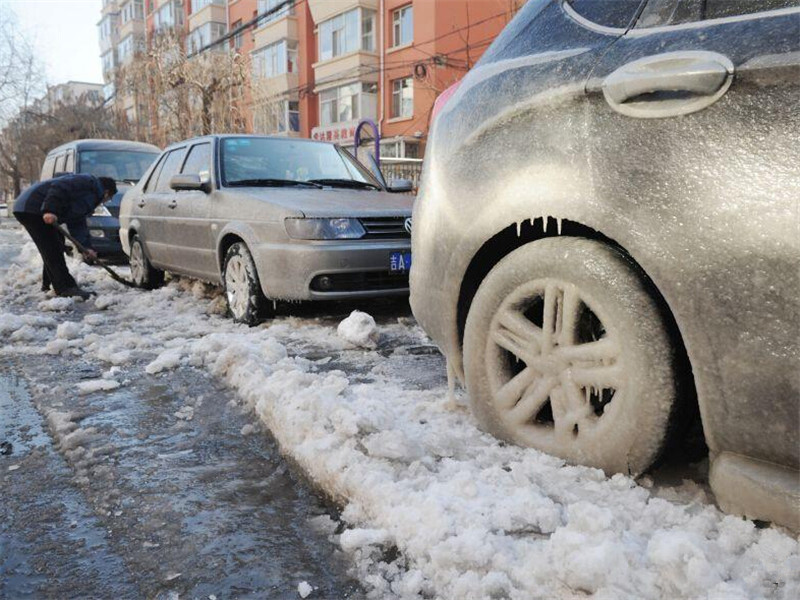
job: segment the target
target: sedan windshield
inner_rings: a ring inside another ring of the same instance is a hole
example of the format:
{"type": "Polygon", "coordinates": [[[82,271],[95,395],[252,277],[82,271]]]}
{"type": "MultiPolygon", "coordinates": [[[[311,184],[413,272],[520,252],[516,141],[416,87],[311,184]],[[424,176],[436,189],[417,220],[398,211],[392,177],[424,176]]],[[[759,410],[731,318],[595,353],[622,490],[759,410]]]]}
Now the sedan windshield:
{"type": "Polygon", "coordinates": [[[221,140],[221,153],[222,179],[225,186],[237,186],[279,185],[282,181],[286,186],[305,182],[309,185],[373,189],[381,189],[379,185],[366,170],[348,155],[331,144],[285,139],[232,137],[221,140]]]}
{"type": "Polygon", "coordinates": [[[119,181],[137,183],[147,169],[158,156],[158,153],[149,152],[103,150],[82,150],[79,155],[78,172],[89,174],[99,177],[109,177],[119,181]]]}

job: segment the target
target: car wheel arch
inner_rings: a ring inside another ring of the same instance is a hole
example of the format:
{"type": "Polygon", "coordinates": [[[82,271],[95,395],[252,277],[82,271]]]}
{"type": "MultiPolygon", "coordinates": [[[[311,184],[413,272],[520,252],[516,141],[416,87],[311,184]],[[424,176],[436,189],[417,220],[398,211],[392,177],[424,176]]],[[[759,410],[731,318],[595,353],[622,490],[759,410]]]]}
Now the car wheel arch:
{"type": "Polygon", "coordinates": [[[456,313],[459,359],[454,369],[463,382],[463,349],[466,320],[473,300],[482,282],[496,264],[516,249],[544,238],[564,236],[585,238],[601,242],[614,248],[624,256],[642,280],[656,302],[676,350],[674,359],[677,371],[683,375],[678,383],[683,404],[681,408],[681,420],[694,420],[701,428],[701,432],[708,440],[708,434],[700,418],[701,414],[698,395],[698,385],[682,332],[671,308],[659,289],[641,265],[624,246],[596,229],[575,221],[547,216],[542,216],[509,225],[486,240],[470,260],[461,282],[456,313]]]}

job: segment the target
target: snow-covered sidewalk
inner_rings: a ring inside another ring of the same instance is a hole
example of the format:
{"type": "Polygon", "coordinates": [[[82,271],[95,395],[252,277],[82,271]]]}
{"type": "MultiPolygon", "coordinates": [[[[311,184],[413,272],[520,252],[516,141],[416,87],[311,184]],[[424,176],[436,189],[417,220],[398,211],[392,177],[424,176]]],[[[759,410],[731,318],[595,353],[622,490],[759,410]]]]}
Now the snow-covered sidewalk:
{"type": "MultiPolygon", "coordinates": [[[[37,288],[41,266],[34,248],[29,243],[0,280],[0,334],[7,340],[1,352],[64,354],[107,364],[107,378],[85,384],[82,394],[118,386],[113,367],[124,368],[134,358],[147,358],[147,368],[136,377],[160,377],[182,364],[205,368],[237,390],[242,403],[256,412],[291,459],[325,492],[341,503],[348,528],[337,538],[373,598],[572,598],[594,593],[601,598],[800,598],[800,550],[797,539],[781,529],[759,529],[752,522],[720,513],[699,486],[688,482],[674,489],[638,484],[620,474],[609,479],[595,469],[568,466],[554,457],[500,443],[477,429],[462,398],[449,396],[445,385],[415,390],[390,363],[403,357],[385,356],[372,349],[376,338],[368,321],[338,330],[310,320],[284,318],[250,329],[223,318],[224,302],[216,289],[183,279],[151,293],[126,290],[89,266],[75,265],[79,281],[91,285],[100,295],[92,301],[97,309],[80,320],[72,318],[72,301],[45,300],[37,288]],[[357,352],[370,377],[329,369],[329,355],[357,352]],[[314,347],[314,359],[298,356],[292,349],[314,347]],[[365,349],[353,349],[363,338],[365,349]]],[[[417,326],[400,322],[382,327],[384,334],[400,334],[425,342],[417,326]]],[[[335,523],[322,519],[317,525],[334,529],[335,523]]]]}

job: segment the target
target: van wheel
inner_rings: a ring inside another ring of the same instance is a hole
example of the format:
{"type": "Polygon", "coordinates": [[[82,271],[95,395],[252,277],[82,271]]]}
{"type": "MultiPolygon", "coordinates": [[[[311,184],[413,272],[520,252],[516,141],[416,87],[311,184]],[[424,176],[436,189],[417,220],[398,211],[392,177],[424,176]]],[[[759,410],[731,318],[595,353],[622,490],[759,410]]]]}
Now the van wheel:
{"type": "Polygon", "coordinates": [[[255,263],[249,250],[243,242],[237,242],[229,247],[225,256],[223,271],[223,281],[229,316],[236,322],[251,325],[256,325],[262,317],[268,316],[268,302],[261,290],[255,263]]]}
{"type": "Polygon", "coordinates": [[[143,245],[138,235],[134,235],[131,241],[131,248],[129,260],[132,281],[137,288],[152,290],[160,287],[164,284],[165,272],[152,266],[145,253],[143,245]]]}
{"type": "Polygon", "coordinates": [[[674,346],[657,305],[630,260],[620,252],[600,242],[577,238],[547,238],[525,245],[502,259],[483,280],[470,308],[465,327],[464,352],[465,379],[471,406],[481,426],[495,436],[558,456],[570,462],[637,476],[653,464],[664,447],[677,395],[677,374],[673,364],[674,346]]]}

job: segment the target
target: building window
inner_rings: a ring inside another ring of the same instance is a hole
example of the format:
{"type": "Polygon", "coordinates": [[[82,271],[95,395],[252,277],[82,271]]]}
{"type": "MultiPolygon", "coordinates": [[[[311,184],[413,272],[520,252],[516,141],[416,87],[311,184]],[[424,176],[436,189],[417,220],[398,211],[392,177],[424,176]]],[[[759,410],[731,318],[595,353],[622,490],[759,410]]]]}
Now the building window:
{"type": "MultiPolygon", "coordinates": [[[[233,38],[233,46],[235,50],[240,50],[243,44],[243,31],[238,31],[233,38]]],[[[234,23],[231,28],[233,32],[239,29],[242,25],[242,20],[240,19],[234,23]]]]}
{"type": "Polygon", "coordinates": [[[299,102],[295,100],[276,100],[257,107],[254,112],[254,128],[256,133],[262,133],[266,134],[277,133],[299,132],[300,128],[299,111],[299,102]]]}
{"type": "Polygon", "coordinates": [[[112,14],[113,15],[108,15],[102,19],[98,26],[99,28],[99,33],[101,41],[109,41],[113,39],[116,30],[118,26],[118,15],[112,14]]]}
{"type": "Polygon", "coordinates": [[[258,14],[264,14],[271,13],[269,16],[260,21],[260,24],[268,23],[290,15],[294,15],[295,11],[293,3],[285,6],[279,10],[273,13],[271,12],[287,0],[258,0],[258,14]]]}
{"type": "Polygon", "coordinates": [[[413,41],[413,9],[412,4],[393,11],[393,47],[409,44],[413,41]]]}
{"type": "Polygon", "coordinates": [[[117,46],[117,56],[119,64],[123,64],[133,57],[137,53],[143,51],[145,47],[145,43],[142,37],[131,34],[122,39],[117,46]]]}
{"type": "Polygon", "coordinates": [[[114,50],[111,50],[102,55],[103,74],[107,74],[114,70],[116,65],[115,56],[114,50]]]}
{"type": "Polygon", "coordinates": [[[298,57],[297,42],[293,41],[281,40],[281,41],[252,52],[253,73],[255,77],[262,78],[269,78],[288,73],[296,73],[298,70],[298,57]]]}
{"type": "Polygon", "coordinates": [[[223,6],[226,4],[226,0],[192,0],[191,5],[191,13],[193,14],[201,10],[207,6],[213,4],[223,6]]]}
{"type": "Polygon", "coordinates": [[[125,24],[133,20],[142,20],[144,16],[143,0],[130,0],[122,6],[121,15],[122,24],[125,24]]]}
{"type": "MultiPolygon", "coordinates": [[[[187,37],[187,55],[192,55],[197,53],[226,34],[226,26],[224,23],[212,22],[208,22],[192,30],[187,37]]],[[[221,45],[213,48],[217,50],[223,49],[221,45]]]]}
{"type": "Polygon", "coordinates": [[[365,118],[374,118],[376,110],[376,84],[357,82],[350,84],[322,91],[319,95],[320,103],[320,125],[323,126],[365,118]]]}
{"type": "Polygon", "coordinates": [[[397,118],[404,117],[413,117],[413,79],[409,77],[392,81],[392,116],[397,118]]]}
{"type": "Polygon", "coordinates": [[[155,12],[154,19],[154,26],[157,31],[182,25],[183,23],[183,10],[180,4],[176,0],[165,4],[155,12]]]}
{"type": "Polygon", "coordinates": [[[319,56],[322,61],[358,50],[375,51],[375,38],[374,31],[375,11],[357,8],[322,22],[319,26],[319,56]]]}

